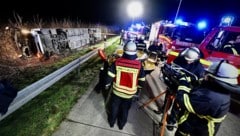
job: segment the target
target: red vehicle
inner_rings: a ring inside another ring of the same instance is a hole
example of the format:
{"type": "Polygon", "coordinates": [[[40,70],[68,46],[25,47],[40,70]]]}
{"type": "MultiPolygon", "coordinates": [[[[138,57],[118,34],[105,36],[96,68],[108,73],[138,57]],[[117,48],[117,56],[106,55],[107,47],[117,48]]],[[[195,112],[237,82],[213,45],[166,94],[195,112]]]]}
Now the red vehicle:
{"type": "MultiPolygon", "coordinates": [[[[220,26],[211,30],[201,43],[197,46],[199,48],[202,53],[202,59],[199,61],[207,68],[212,62],[217,61],[223,59],[227,60],[229,63],[235,66],[239,69],[239,73],[238,82],[240,85],[240,27],[232,26],[220,26]],[[228,49],[230,46],[230,50],[228,49]]],[[[170,63],[178,54],[179,50],[172,50],[168,55],[167,63],[170,63]]]]}
{"type": "Polygon", "coordinates": [[[200,29],[194,24],[188,22],[184,22],[176,23],[175,24],[167,21],[158,21],[160,22],[153,23],[151,29],[149,39],[149,41],[153,41],[157,39],[164,45],[164,51],[167,52],[172,49],[181,50],[185,48],[194,46],[198,46],[204,38],[205,31],[200,29]]]}

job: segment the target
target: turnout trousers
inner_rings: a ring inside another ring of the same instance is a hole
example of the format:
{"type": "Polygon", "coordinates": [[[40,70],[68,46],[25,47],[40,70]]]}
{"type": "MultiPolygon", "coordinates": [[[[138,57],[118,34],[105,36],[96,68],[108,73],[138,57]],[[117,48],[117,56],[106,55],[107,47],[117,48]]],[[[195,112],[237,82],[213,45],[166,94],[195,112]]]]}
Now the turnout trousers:
{"type": "Polygon", "coordinates": [[[122,98],[112,93],[111,96],[109,103],[109,107],[108,120],[110,126],[113,127],[117,119],[117,122],[119,129],[123,129],[123,128],[127,121],[129,109],[130,109],[132,102],[132,98],[128,99],[124,98],[122,98]]]}

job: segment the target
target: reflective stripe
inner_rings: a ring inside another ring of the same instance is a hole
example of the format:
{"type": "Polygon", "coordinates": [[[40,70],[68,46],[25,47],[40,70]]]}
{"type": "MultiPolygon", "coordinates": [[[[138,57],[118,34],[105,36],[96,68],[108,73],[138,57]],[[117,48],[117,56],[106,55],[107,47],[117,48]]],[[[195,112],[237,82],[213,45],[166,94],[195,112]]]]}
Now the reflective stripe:
{"type": "Polygon", "coordinates": [[[207,127],[208,125],[208,128],[209,136],[213,136],[215,132],[215,128],[214,130],[215,127],[215,124],[213,123],[220,123],[225,119],[226,115],[222,117],[218,118],[214,118],[208,115],[209,116],[205,116],[196,114],[199,118],[204,119],[206,119],[208,122],[207,127]]]}
{"type": "Polygon", "coordinates": [[[209,66],[213,63],[212,62],[204,59],[200,59],[200,63],[204,64],[203,65],[209,66]]]}
{"type": "Polygon", "coordinates": [[[113,78],[116,76],[115,74],[109,71],[108,70],[108,75],[113,78]]]}
{"type": "Polygon", "coordinates": [[[129,99],[133,97],[133,95],[126,94],[118,91],[114,89],[113,88],[113,93],[118,96],[122,98],[124,98],[129,99]]]}
{"type": "Polygon", "coordinates": [[[190,136],[190,135],[185,133],[181,131],[178,132],[183,136],[190,136]]]}
{"type": "Polygon", "coordinates": [[[229,45],[225,45],[224,48],[231,47],[233,46],[231,45],[227,44],[229,45]]]}
{"type": "Polygon", "coordinates": [[[124,86],[117,85],[114,81],[113,86],[113,88],[120,92],[127,94],[135,94],[137,89],[137,87],[135,86],[130,89],[124,86]]]}
{"type": "Polygon", "coordinates": [[[194,113],[195,115],[195,112],[190,102],[189,96],[186,94],[183,95],[184,99],[184,103],[188,111],[194,113]]]}
{"type": "Polygon", "coordinates": [[[184,80],[182,81],[186,80],[187,82],[191,82],[191,77],[182,77],[178,80],[184,80]]]}
{"type": "Polygon", "coordinates": [[[213,136],[214,134],[214,128],[215,126],[213,122],[208,122],[208,126],[207,124],[208,128],[209,136],[213,136]]]}
{"type": "Polygon", "coordinates": [[[218,118],[215,118],[208,115],[207,116],[196,114],[190,102],[189,96],[186,94],[184,94],[183,97],[184,97],[184,101],[185,107],[186,107],[188,111],[185,111],[184,115],[179,119],[178,124],[182,124],[185,120],[186,121],[189,115],[189,112],[191,112],[197,116],[202,119],[206,119],[208,122],[208,124],[207,124],[209,136],[213,136],[215,132],[215,123],[220,123],[225,119],[226,115],[222,117],[218,118]]]}
{"type": "Polygon", "coordinates": [[[237,53],[236,49],[232,48],[231,49],[233,53],[233,55],[239,56],[238,55],[238,51],[237,53]]]}
{"type": "Polygon", "coordinates": [[[225,45],[224,48],[230,48],[233,53],[233,55],[239,56],[238,52],[237,51],[234,47],[231,46],[233,45],[225,45]]]}
{"type": "Polygon", "coordinates": [[[187,79],[184,77],[182,77],[178,80],[183,80],[183,81],[187,79]]]}
{"type": "MultiPolygon", "coordinates": [[[[215,130],[215,124],[213,123],[220,123],[225,119],[226,115],[220,118],[214,118],[210,116],[205,116],[196,114],[199,118],[204,119],[206,119],[208,122],[207,126],[208,128],[209,136],[214,136],[215,130]]],[[[189,115],[189,112],[187,111],[186,110],[183,116],[182,115],[178,122],[179,125],[186,121],[189,115]]]]}
{"type": "Polygon", "coordinates": [[[187,81],[190,82],[191,82],[191,77],[186,77],[187,81]]]}
{"type": "Polygon", "coordinates": [[[231,48],[233,52],[234,55],[239,56],[239,55],[236,49],[232,48],[231,48]]]}
{"type": "Polygon", "coordinates": [[[191,88],[188,87],[183,85],[179,85],[181,86],[178,86],[178,90],[182,90],[186,92],[190,93],[191,88]]]}
{"type": "Polygon", "coordinates": [[[145,77],[141,78],[138,78],[139,81],[145,81],[145,77]]]}
{"type": "Polygon", "coordinates": [[[174,51],[170,51],[169,54],[174,56],[178,56],[179,53],[174,51]]]}
{"type": "Polygon", "coordinates": [[[135,68],[131,68],[119,66],[116,66],[117,75],[115,76],[117,76],[116,80],[113,84],[113,88],[117,91],[121,92],[122,93],[132,95],[136,93],[137,89],[137,79],[139,70],[135,68]],[[128,73],[132,75],[131,79],[132,83],[130,83],[131,86],[122,85],[121,82],[121,81],[126,80],[122,77],[122,73],[128,73]]]}
{"type": "Polygon", "coordinates": [[[185,120],[186,121],[189,115],[189,112],[187,111],[185,111],[184,115],[180,117],[179,122],[178,120],[178,124],[182,124],[185,120]]]}

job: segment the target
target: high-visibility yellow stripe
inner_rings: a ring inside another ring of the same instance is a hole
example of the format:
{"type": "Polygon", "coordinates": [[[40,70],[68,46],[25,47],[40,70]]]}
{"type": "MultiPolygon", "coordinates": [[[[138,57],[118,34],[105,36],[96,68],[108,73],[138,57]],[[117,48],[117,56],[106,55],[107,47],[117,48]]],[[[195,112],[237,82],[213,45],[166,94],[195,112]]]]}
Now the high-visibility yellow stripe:
{"type": "Polygon", "coordinates": [[[222,117],[218,118],[214,118],[210,116],[206,116],[200,115],[197,114],[199,118],[203,118],[207,120],[212,122],[219,123],[223,121],[225,119],[226,115],[222,117]]]}
{"type": "Polygon", "coordinates": [[[137,86],[135,86],[131,88],[130,88],[123,86],[118,85],[115,83],[113,83],[113,87],[115,90],[126,94],[131,95],[135,94],[137,90],[137,86]]]}
{"type": "Polygon", "coordinates": [[[122,98],[124,98],[129,99],[133,97],[133,93],[132,95],[123,93],[118,91],[114,89],[113,88],[113,93],[118,96],[122,98]]]}
{"type": "Polygon", "coordinates": [[[108,75],[113,78],[116,76],[115,74],[109,71],[108,70],[108,75]]]}
{"type": "Polygon", "coordinates": [[[145,81],[145,77],[141,78],[138,78],[139,81],[145,81]]]}
{"type": "Polygon", "coordinates": [[[174,51],[170,51],[169,54],[174,56],[178,56],[179,53],[174,51]]]}
{"type": "Polygon", "coordinates": [[[203,65],[209,66],[213,63],[212,62],[204,59],[200,59],[200,63],[204,64],[203,65]]]}
{"type": "Polygon", "coordinates": [[[178,122],[178,124],[182,124],[185,120],[186,121],[189,115],[189,112],[187,111],[185,111],[183,116],[181,116],[178,122]]]}
{"type": "Polygon", "coordinates": [[[210,116],[206,116],[200,115],[197,114],[197,115],[199,118],[203,118],[207,120],[208,122],[207,127],[208,125],[208,128],[209,136],[213,136],[215,132],[215,128],[214,130],[215,127],[215,124],[213,123],[219,123],[223,121],[225,119],[226,115],[222,117],[218,118],[214,118],[210,116]]]}
{"type": "Polygon", "coordinates": [[[189,96],[186,94],[182,95],[184,96],[184,103],[189,112],[195,113],[195,112],[190,102],[189,96]]]}
{"type": "Polygon", "coordinates": [[[181,131],[178,132],[183,136],[190,136],[190,135],[185,133],[181,131]]]}
{"type": "Polygon", "coordinates": [[[215,126],[213,122],[208,122],[208,128],[209,136],[213,136],[214,134],[214,128],[215,126]]]}
{"type": "Polygon", "coordinates": [[[184,86],[180,85],[179,87],[178,85],[178,90],[182,90],[186,92],[190,93],[191,88],[184,86]]]}
{"type": "Polygon", "coordinates": [[[237,56],[239,56],[239,55],[237,51],[237,50],[232,48],[233,54],[237,56]]]}

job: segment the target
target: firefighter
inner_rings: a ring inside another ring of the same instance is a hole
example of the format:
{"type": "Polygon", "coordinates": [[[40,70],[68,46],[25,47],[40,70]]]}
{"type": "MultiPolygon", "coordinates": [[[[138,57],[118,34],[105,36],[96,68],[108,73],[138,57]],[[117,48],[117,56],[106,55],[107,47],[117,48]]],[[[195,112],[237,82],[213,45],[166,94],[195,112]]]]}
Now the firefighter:
{"type": "Polygon", "coordinates": [[[184,68],[190,72],[194,74],[200,79],[203,77],[204,73],[204,68],[202,64],[200,63],[201,53],[199,49],[195,47],[189,47],[191,48],[187,48],[181,52],[177,58],[173,61],[173,65],[174,64],[178,65],[184,68]]]}
{"type": "Polygon", "coordinates": [[[229,110],[230,104],[230,91],[234,89],[239,91],[239,88],[237,79],[238,73],[238,69],[232,65],[227,63],[224,61],[220,61],[214,63],[206,70],[203,81],[199,87],[192,89],[189,86],[189,82],[185,76],[181,76],[179,79],[180,83],[178,87],[178,90],[175,102],[179,105],[179,107],[184,114],[178,118],[178,127],[176,133],[177,136],[181,135],[206,136],[215,136],[222,122],[225,118],[229,110]]]}
{"type": "Polygon", "coordinates": [[[109,102],[108,106],[109,104],[108,120],[110,127],[113,127],[116,121],[120,130],[122,130],[126,123],[127,122],[128,114],[130,108],[134,97],[142,87],[144,85],[145,79],[145,74],[140,61],[136,60],[137,57],[136,52],[137,54],[137,49],[136,44],[132,41],[128,41],[124,46],[124,51],[123,56],[117,59],[116,60],[110,67],[108,72],[108,76],[106,84],[106,89],[108,89],[112,82],[113,87],[111,88],[113,88],[109,102]]]}
{"type": "Polygon", "coordinates": [[[138,37],[136,41],[135,39],[136,46],[137,44],[137,49],[142,49],[140,48],[146,49],[147,46],[145,42],[144,41],[144,36],[140,36],[139,39],[138,37]]]}
{"type": "Polygon", "coordinates": [[[125,34],[124,30],[121,30],[120,34],[120,38],[119,45],[121,45],[125,42],[123,41],[124,39],[124,32],[125,34]]]}
{"type": "Polygon", "coordinates": [[[223,50],[224,52],[238,56],[240,55],[240,49],[239,48],[240,44],[239,46],[240,42],[240,35],[237,36],[235,42],[234,40],[228,41],[228,43],[227,44],[223,46],[223,50]]]}
{"type": "Polygon", "coordinates": [[[151,54],[151,52],[156,52],[159,59],[160,57],[161,61],[164,61],[166,58],[166,53],[167,52],[163,51],[163,44],[158,41],[160,40],[156,39],[155,39],[152,44],[148,47],[148,53],[151,54]]]}
{"type": "MultiPolygon", "coordinates": [[[[202,64],[200,62],[200,58],[201,54],[199,49],[195,47],[189,47],[191,48],[187,48],[181,52],[177,58],[173,61],[173,65],[177,65],[184,68],[190,72],[197,76],[198,80],[196,81],[191,81],[191,78],[188,78],[189,82],[191,82],[191,86],[197,87],[200,83],[201,80],[203,80],[204,74],[204,68],[202,64]]],[[[176,104],[177,103],[173,103],[173,105],[172,109],[170,113],[171,113],[168,117],[167,119],[168,125],[167,127],[170,131],[174,129],[174,125],[176,122],[176,114],[180,113],[179,112],[179,109],[176,104]]],[[[166,98],[165,101],[166,103],[166,98]]]]}
{"type": "MultiPolygon", "coordinates": [[[[181,52],[180,53],[173,61],[172,65],[177,65],[187,70],[197,76],[199,80],[195,82],[194,81],[194,85],[198,85],[198,84],[203,77],[204,73],[204,68],[202,64],[200,62],[200,58],[201,54],[198,48],[194,47],[189,47],[191,48],[187,48],[181,52]]],[[[172,125],[174,121],[175,120],[174,113],[170,115],[168,119],[168,124],[170,124],[172,125]],[[173,118],[174,120],[172,120],[173,118]]],[[[158,107],[160,108],[156,111],[154,111],[155,113],[160,114],[162,113],[167,100],[165,98],[163,107],[158,107]]],[[[169,126],[168,129],[171,130],[174,128],[171,126],[169,126]]],[[[176,108],[174,104],[172,112],[174,112],[175,108],[176,108]]],[[[169,95],[167,92],[166,97],[169,95]]]]}
{"type": "Polygon", "coordinates": [[[150,46],[149,45],[148,51],[151,52],[157,52],[157,53],[162,51],[162,44],[160,44],[160,43],[156,38],[150,46]]]}

